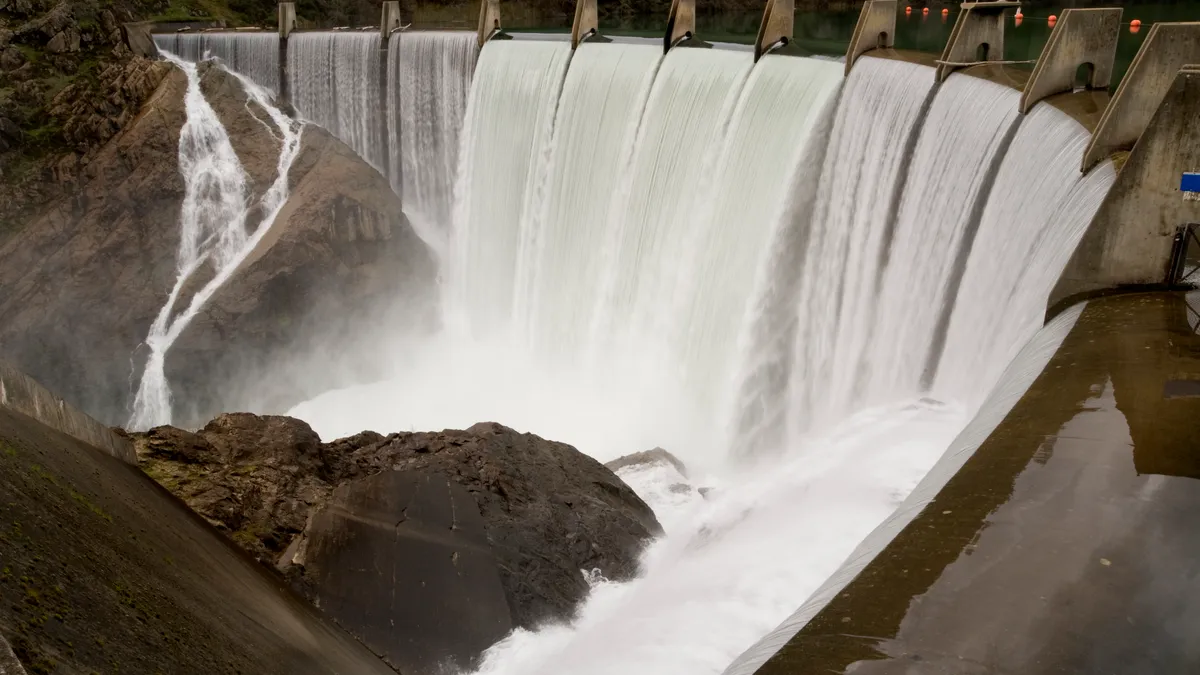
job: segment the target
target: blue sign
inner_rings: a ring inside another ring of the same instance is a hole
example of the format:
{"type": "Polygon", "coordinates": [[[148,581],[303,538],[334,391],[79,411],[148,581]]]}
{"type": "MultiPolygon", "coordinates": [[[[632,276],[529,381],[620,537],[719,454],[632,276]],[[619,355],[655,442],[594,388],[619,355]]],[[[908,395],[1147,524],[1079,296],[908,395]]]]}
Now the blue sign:
{"type": "Polygon", "coordinates": [[[1186,192],[1195,192],[1200,193],[1200,173],[1192,173],[1183,173],[1181,179],[1180,190],[1186,192]]]}

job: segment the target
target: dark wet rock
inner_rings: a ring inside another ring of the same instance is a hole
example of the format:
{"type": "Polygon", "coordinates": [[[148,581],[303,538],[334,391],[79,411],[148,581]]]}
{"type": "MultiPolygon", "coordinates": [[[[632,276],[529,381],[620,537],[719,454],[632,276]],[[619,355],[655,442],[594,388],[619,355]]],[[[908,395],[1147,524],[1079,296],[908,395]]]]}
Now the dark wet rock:
{"type": "Polygon", "coordinates": [[[230,414],[217,417],[196,433],[169,426],[158,427],[142,434],[130,434],[142,469],[264,564],[274,565],[287,545],[305,529],[311,508],[326,503],[333,487],[322,478],[321,443],[318,437],[305,422],[288,417],[230,414]]]}
{"type": "Polygon", "coordinates": [[[479,654],[512,630],[512,620],[496,561],[475,496],[447,476],[424,471],[385,471],[338,486],[328,506],[314,514],[303,543],[291,556],[301,562],[313,602],[401,673],[457,672],[472,668],[479,654]]]}
{"type": "Polygon", "coordinates": [[[325,573],[307,569],[307,556],[313,517],[328,507],[337,489],[383,472],[400,471],[448,478],[472,496],[483,524],[514,626],[533,628],[546,621],[569,619],[589,589],[581,570],[599,569],[610,580],[627,580],[636,574],[640,550],[662,530],[650,508],[609,469],[571,447],[492,423],[477,424],[468,430],[382,435],[369,432],[314,446],[306,423],[288,418],[225,414],[194,434],[171,429],[131,434],[143,469],[265,563],[272,563],[310,597],[319,599],[325,573]],[[188,447],[173,457],[161,445],[168,438],[188,447]],[[189,458],[215,454],[215,461],[196,463],[189,458]]]}
{"type": "Polygon", "coordinates": [[[300,675],[351,673],[358,675],[393,675],[391,669],[332,622],[132,466],[19,413],[0,406],[0,594],[0,636],[12,646],[11,656],[0,642],[0,672],[17,674],[8,661],[15,655],[29,674],[130,673],[300,675]]]}
{"type": "Polygon", "coordinates": [[[669,486],[668,489],[671,493],[680,494],[690,494],[693,490],[692,486],[685,483],[674,483],[669,486]]]}
{"type": "Polygon", "coordinates": [[[668,464],[674,467],[684,478],[688,477],[687,469],[684,463],[669,452],[661,448],[656,448],[623,456],[605,463],[605,466],[614,472],[627,467],[641,465],[668,464]]]}

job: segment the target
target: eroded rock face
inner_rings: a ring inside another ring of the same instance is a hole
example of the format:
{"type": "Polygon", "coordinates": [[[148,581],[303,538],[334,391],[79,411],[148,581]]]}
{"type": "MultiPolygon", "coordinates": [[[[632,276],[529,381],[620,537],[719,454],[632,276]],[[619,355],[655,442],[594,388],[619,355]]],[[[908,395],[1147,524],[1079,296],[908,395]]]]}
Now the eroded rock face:
{"type": "MultiPolygon", "coordinates": [[[[318,126],[306,126],[301,151],[290,172],[291,197],[264,244],[207,304],[168,354],[166,368],[177,402],[176,419],[188,426],[229,408],[283,409],[342,382],[331,378],[370,369],[359,358],[361,341],[380,332],[360,329],[366,322],[376,326],[387,320],[415,331],[427,326],[436,270],[432,255],[411,229],[386,179],[318,126]],[[265,394],[258,387],[269,371],[280,386],[265,394]]],[[[115,95],[137,96],[162,71],[161,80],[140,113],[106,144],[84,165],[66,163],[55,170],[77,187],[72,198],[58,201],[11,236],[0,240],[0,354],[83,410],[109,423],[123,423],[145,358],[138,349],[174,284],[183,184],[177,165],[179,132],[185,120],[183,74],[159,62],[139,67],[136,59],[114,76],[115,95]]],[[[274,181],[280,141],[248,110],[241,84],[220,69],[203,66],[203,91],[225,126],[249,176],[254,200],[274,181]]],[[[85,106],[74,113],[80,139],[93,137],[109,121],[85,106]]]]}
{"type": "Polygon", "coordinates": [[[449,478],[476,501],[514,625],[533,629],[542,621],[568,619],[589,589],[581,571],[599,568],[607,579],[622,580],[635,576],[641,547],[662,531],[651,509],[609,469],[571,447],[492,423],[478,424],[467,430],[383,435],[367,432],[328,443],[318,443],[308,425],[296,419],[240,414],[220,416],[195,434],[166,426],[132,435],[142,468],[261,560],[274,563],[311,598],[319,596],[320,573],[311,578],[304,568],[309,537],[298,538],[313,518],[330,504],[334,491],[384,472],[398,471],[449,478]]]}
{"type": "Polygon", "coordinates": [[[606,467],[615,472],[628,467],[659,464],[669,464],[683,477],[688,477],[688,472],[684,463],[668,451],[660,447],[649,450],[628,454],[605,463],[606,467]]]}

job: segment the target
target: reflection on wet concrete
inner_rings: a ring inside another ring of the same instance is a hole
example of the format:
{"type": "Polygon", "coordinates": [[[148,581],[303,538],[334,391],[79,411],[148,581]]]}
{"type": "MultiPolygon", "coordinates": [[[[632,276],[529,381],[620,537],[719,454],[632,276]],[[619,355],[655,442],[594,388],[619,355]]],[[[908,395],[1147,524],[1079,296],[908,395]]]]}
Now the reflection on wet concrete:
{"type": "Polygon", "coordinates": [[[971,674],[1113,673],[1117,674],[1200,673],[1200,480],[1200,396],[1169,396],[1171,389],[1200,381],[1200,338],[1189,324],[1186,297],[1182,292],[1112,296],[1091,301],[1056,355],[999,427],[927,508],[758,673],[971,674]]]}

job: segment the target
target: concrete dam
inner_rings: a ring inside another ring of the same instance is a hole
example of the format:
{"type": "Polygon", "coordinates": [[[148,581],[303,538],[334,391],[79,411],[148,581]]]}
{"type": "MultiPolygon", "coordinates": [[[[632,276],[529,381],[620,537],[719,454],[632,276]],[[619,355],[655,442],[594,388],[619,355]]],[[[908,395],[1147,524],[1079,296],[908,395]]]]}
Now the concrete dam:
{"type": "MultiPolygon", "coordinates": [[[[383,3],[380,25],[366,30],[298,30],[293,3],[280,4],[278,30],[153,33],[154,50],[188,74],[187,122],[180,138],[180,171],[189,190],[181,215],[176,287],[151,331],[130,429],[177,423],[187,389],[173,387],[163,366],[175,339],[214,291],[270,243],[272,223],[290,197],[287,175],[308,124],[326,128],[387,179],[439,266],[437,331],[429,338],[381,347],[378,372],[291,408],[326,440],[372,430],[463,429],[487,419],[573,445],[601,462],[647,448],[664,447],[686,463],[617,473],[653,508],[666,533],[643,552],[638,578],[617,583],[585,569],[591,592],[572,622],[501,635],[474,670],[482,675],[627,674],[1192,672],[1200,666],[1188,599],[1200,591],[1200,541],[1188,523],[1200,503],[1200,458],[1192,442],[1200,420],[1200,297],[1189,289],[1200,273],[1200,23],[1155,23],[1119,85],[1112,76],[1121,9],[1064,9],[1036,63],[1005,61],[1005,33],[1019,2],[963,3],[941,55],[895,49],[897,0],[867,0],[843,59],[808,55],[793,42],[793,3],[771,0],[753,46],[708,42],[697,29],[695,0],[675,0],[661,39],[606,35],[594,0],[579,0],[569,34],[506,32],[497,0],[483,0],[477,32],[408,30],[394,1],[383,3]],[[214,57],[243,83],[281,147],[276,181],[256,203],[226,131],[206,101],[197,64],[214,57]],[[186,311],[172,310],[181,293],[191,293],[186,311]]],[[[101,432],[71,416],[71,429],[101,432]]]]}

